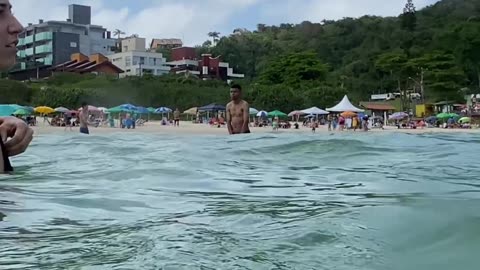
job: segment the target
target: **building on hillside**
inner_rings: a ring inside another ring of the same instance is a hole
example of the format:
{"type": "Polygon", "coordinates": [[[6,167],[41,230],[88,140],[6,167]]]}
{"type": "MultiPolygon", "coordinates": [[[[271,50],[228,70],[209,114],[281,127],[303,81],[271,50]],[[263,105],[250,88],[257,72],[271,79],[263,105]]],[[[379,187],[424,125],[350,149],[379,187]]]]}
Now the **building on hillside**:
{"type": "Polygon", "coordinates": [[[99,75],[113,75],[119,77],[119,73],[120,74],[125,72],[110,62],[108,58],[101,54],[94,54],[89,57],[80,53],[76,53],[71,55],[70,61],[55,66],[49,69],[54,73],[63,72],[69,72],[83,74],[87,73],[91,73],[99,75]]]}
{"type": "Polygon", "coordinates": [[[234,73],[233,68],[230,67],[228,63],[221,61],[220,57],[213,58],[211,54],[204,54],[199,58],[197,57],[195,48],[187,47],[180,47],[172,50],[172,61],[167,63],[171,68],[171,72],[175,74],[184,74],[186,73],[195,75],[202,79],[217,79],[225,81],[240,78],[244,78],[244,74],[240,74],[234,73]]]}
{"type": "Polygon", "coordinates": [[[91,24],[91,10],[90,6],[73,5],[69,5],[69,18],[65,21],[47,21],[39,20],[39,24],[29,24],[19,36],[18,52],[17,55],[18,59],[17,64],[10,73],[10,78],[22,80],[47,76],[50,74],[48,68],[55,65],[69,61],[71,55],[75,53],[81,53],[86,55],[90,55],[98,53],[105,55],[113,53],[116,44],[114,39],[111,39],[111,33],[101,26],[91,24]]]}
{"type": "Polygon", "coordinates": [[[181,39],[173,38],[169,38],[171,39],[152,39],[151,43],[150,44],[150,51],[154,52],[158,49],[172,49],[183,46],[183,43],[181,39]]]}
{"type": "Polygon", "coordinates": [[[148,74],[159,76],[160,75],[168,74],[170,71],[170,67],[166,65],[166,60],[161,53],[151,52],[146,52],[146,42],[144,38],[133,37],[122,40],[122,52],[114,54],[108,55],[108,57],[113,64],[125,72],[120,75],[121,77],[130,76],[142,76],[148,74]]]}
{"type": "Polygon", "coordinates": [[[388,103],[382,102],[360,102],[360,106],[364,109],[368,111],[373,116],[379,116],[383,118],[384,120],[387,119],[388,115],[396,111],[396,108],[392,105],[388,103]]]}

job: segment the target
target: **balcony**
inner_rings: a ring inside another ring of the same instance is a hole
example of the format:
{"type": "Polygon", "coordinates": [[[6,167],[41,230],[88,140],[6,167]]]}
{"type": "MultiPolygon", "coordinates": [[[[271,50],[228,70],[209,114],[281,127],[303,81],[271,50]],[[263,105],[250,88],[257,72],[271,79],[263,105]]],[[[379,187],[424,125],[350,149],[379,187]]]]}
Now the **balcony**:
{"type": "Polygon", "coordinates": [[[35,41],[37,41],[52,40],[53,38],[53,33],[51,32],[42,32],[44,33],[39,33],[35,35],[35,41]]]}
{"type": "Polygon", "coordinates": [[[17,53],[17,57],[21,58],[25,58],[26,57],[26,53],[25,50],[19,50],[17,53]]]}
{"type": "Polygon", "coordinates": [[[28,44],[33,43],[34,39],[33,40],[34,36],[33,35],[31,36],[27,36],[24,40],[24,45],[28,44]]]}
{"type": "Polygon", "coordinates": [[[23,38],[19,38],[19,42],[17,46],[18,47],[26,45],[25,44],[25,39],[23,38]]]}
{"type": "Polygon", "coordinates": [[[52,45],[53,44],[49,43],[44,45],[38,46],[35,48],[35,53],[38,54],[48,53],[52,53],[53,49],[52,51],[52,45]]]}
{"type": "Polygon", "coordinates": [[[25,50],[25,55],[27,56],[31,56],[35,53],[34,52],[33,48],[30,48],[25,50]]]}

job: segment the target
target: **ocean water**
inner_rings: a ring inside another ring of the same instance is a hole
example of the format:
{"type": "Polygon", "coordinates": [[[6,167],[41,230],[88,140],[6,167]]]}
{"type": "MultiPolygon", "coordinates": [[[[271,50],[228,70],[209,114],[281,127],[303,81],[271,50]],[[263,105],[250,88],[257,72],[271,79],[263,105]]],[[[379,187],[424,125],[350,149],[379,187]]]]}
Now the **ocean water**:
{"type": "Polygon", "coordinates": [[[38,136],[26,154],[13,160],[17,171],[13,176],[0,176],[0,269],[297,269],[301,270],[334,269],[424,269],[447,270],[478,269],[480,244],[480,134],[434,134],[416,135],[387,133],[369,134],[302,135],[296,134],[254,134],[246,136],[174,136],[135,134],[124,134],[81,136],[77,134],[38,136]]]}

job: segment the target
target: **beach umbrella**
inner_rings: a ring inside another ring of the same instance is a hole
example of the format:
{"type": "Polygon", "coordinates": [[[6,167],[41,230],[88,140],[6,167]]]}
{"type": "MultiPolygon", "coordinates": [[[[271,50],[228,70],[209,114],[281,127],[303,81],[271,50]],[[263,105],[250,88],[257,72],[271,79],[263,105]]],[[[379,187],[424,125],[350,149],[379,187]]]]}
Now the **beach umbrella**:
{"type": "Polygon", "coordinates": [[[22,108],[17,110],[12,114],[15,115],[31,115],[32,113],[31,111],[24,108],[22,108]]]}
{"type": "Polygon", "coordinates": [[[401,120],[409,117],[409,115],[407,113],[403,112],[399,112],[395,113],[389,116],[389,119],[392,120],[401,120]]]}
{"type": "Polygon", "coordinates": [[[341,112],[341,116],[345,118],[351,118],[357,116],[357,114],[353,112],[349,111],[347,111],[342,113],[341,112]]]}
{"type": "Polygon", "coordinates": [[[121,108],[125,110],[132,111],[134,111],[138,108],[134,105],[130,104],[123,104],[119,106],[121,108]]]}
{"type": "Polygon", "coordinates": [[[136,108],[135,112],[141,114],[148,114],[150,113],[148,109],[144,107],[136,107],[136,108]]]}
{"type": "Polygon", "coordinates": [[[450,114],[448,113],[441,113],[436,116],[438,119],[446,119],[451,118],[450,114]]]}
{"type": "Polygon", "coordinates": [[[226,109],[226,107],[225,106],[220,104],[213,103],[208,105],[207,105],[200,108],[199,107],[199,111],[204,112],[210,112],[225,111],[226,109]]]}
{"type": "Polygon", "coordinates": [[[0,105],[0,116],[10,116],[17,110],[22,108],[21,106],[14,104],[2,104],[4,105],[0,105]]]}
{"type": "Polygon", "coordinates": [[[433,123],[437,121],[437,117],[435,116],[431,116],[427,118],[424,120],[428,123],[433,123]]]}
{"type": "Polygon", "coordinates": [[[54,109],[55,111],[56,112],[65,113],[69,111],[70,111],[70,110],[64,107],[59,107],[54,109]]]}
{"type": "Polygon", "coordinates": [[[30,106],[23,106],[24,109],[28,110],[33,113],[35,110],[36,109],[30,106]]]}
{"type": "Polygon", "coordinates": [[[160,114],[166,113],[170,113],[173,111],[169,108],[165,107],[160,107],[156,109],[155,112],[155,113],[160,114]]]}
{"type": "Polygon", "coordinates": [[[98,107],[98,111],[99,110],[104,113],[108,111],[108,108],[102,107],[98,107]]]}
{"type": "Polygon", "coordinates": [[[260,111],[255,115],[258,117],[267,117],[268,113],[265,111],[260,111]]]}
{"type": "Polygon", "coordinates": [[[148,107],[147,109],[149,112],[150,113],[154,113],[156,109],[152,107],[148,107]]]}
{"type": "Polygon", "coordinates": [[[43,114],[50,114],[55,112],[55,110],[53,108],[45,106],[40,106],[35,108],[35,112],[43,114]]]}
{"type": "Polygon", "coordinates": [[[302,111],[300,111],[304,114],[323,115],[327,115],[330,113],[326,111],[318,108],[319,107],[311,107],[313,108],[306,109],[302,111]]]}
{"type": "Polygon", "coordinates": [[[299,111],[295,110],[297,111],[293,111],[288,114],[288,117],[298,116],[306,114],[307,113],[301,112],[303,111],[299,111]]]}
{"type": "Polygon", "coordinates": [[[253,108],[249,108],[249,114],[252,115],[256,115],[259,111],[257,109],[253,108]]]}
{"type": "Polygon", "coordinates": [[[458,122],[461,123],[469,123],[471,122],[471,118],[469,117],[464,117],[460,118],[458,122]]]}
{"type": "Polygon", "coordinates": [[[311,114],[303,116],[306,118],[312,118],[317,117],[315,115],[311,114]]]}
{"type": "Polygon", "coordinates": [[[119,113],[126,112],[130,112],[132,111],[121,108],[121,106],[117,106],[117,107],[110,108],[105,112],[112,113],[119,113]]]}
{"type": "Polygon", "coordinates": [[[457,119],[461,117],[457,114],[455,113],[454,113],[449,113],[449,117],[452,118],[456,118],[457,119]]]}
{"type": "Polygon", "coordinates": [[[274,111],[268,113],[268,116],[271,117],[288,117],[288,115],[287,114],[282,112],[278,110],[274,110],[274,111]]]}
{"type": "Polygon", "coordinates": [[[183,112],[184,114],[191,115],[196,115],[196,114],[198,110],[198,108],[197,107],[193,107],[183,112]]]}

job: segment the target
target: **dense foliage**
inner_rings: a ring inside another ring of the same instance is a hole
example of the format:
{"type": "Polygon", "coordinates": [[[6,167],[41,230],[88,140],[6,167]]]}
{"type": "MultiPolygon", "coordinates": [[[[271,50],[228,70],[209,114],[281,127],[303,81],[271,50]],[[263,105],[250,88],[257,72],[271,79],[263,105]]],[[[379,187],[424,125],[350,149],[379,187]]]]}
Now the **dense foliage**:
{"type": "MultiPolygon", "coordinates": [[[[368,16],[316,23],[306,21],[297,25],[283,24],[276,26],[258,25],[255,31],[235,31],[232,35],[221,37],[218,32],[209,33],[209,40],[197,48],[199,53],[208,52],[219,55],[238,72],[246,74],[247,78],[240,82],[244,87],[246,97],[255,108],[268,110],[277,109],[285,111],[313,106],[324,107],[331,106],[346,93],[355,101],[368,100],[370,94],[396,92],[405,93],[402,104],[405,108],[410,105],[406,93],[423,88],[425,100],[431,102],[446,100],[453,101],[463,101],[464,94],[480,92],[480,0],[443,0],[432,6],[419,11],[415,10],[414,1],[408,0],[404,10],[399,10],[400,16],[387,18],[368,16]]],[[[26,85],[16,82],[0,81],[0,103],[23,103],[27,104],[76,107],[84,99],[95,105],[112,106],[127,102],[149,106],[168,106],[183,109],[215,102],[225,103],[228,99],[228,87],[225,83],[216,81],[202,81],[192,77],[174,76],[117,79],[69,74],[56,76],[44,82],[26,85]]],[[[168,57],[171,52],[161,51],[168,57]]]]}

